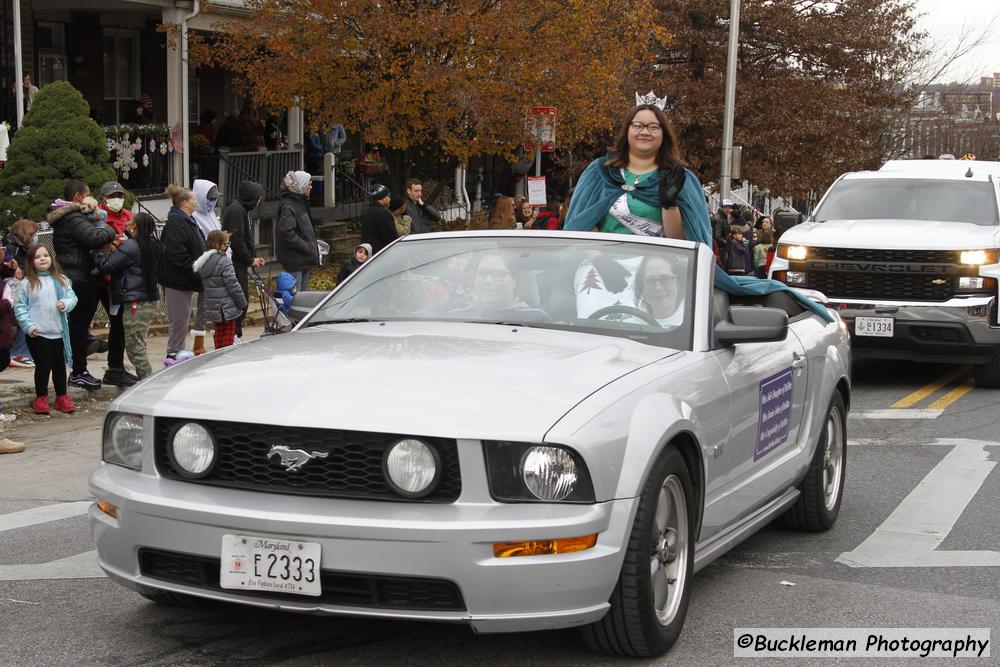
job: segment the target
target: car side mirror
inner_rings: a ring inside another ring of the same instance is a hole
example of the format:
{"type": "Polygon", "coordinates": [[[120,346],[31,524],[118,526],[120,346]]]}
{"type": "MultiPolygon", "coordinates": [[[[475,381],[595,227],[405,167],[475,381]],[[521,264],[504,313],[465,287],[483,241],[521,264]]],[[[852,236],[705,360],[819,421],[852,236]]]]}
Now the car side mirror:
{"type": "Polygon", "coordinates": [[[289,309],[288,315],[291,320],[296,323],[300,321],[317,305],[329,294],[329,291],[300,291],[294,295],[292,303],[289,309]]]}
{"type": "Polygon", "coordinates": [[[784,310],[773,308],[766,308],[743,306],[731,306],[729,310],[728,319],[716,324],[714,330],[716,340],[723,345],[730,345],[738,343],[763,342],[775,342],[785,340],[788,330],[788,315],[784,310]]]}

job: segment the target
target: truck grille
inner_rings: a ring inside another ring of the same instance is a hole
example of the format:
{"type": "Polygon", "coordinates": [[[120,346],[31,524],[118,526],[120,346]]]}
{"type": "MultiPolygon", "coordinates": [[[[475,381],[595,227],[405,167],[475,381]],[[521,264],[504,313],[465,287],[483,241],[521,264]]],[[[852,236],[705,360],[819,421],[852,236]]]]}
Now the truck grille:
{"type": "Polygon", "coordinates": [[[393,444],[408,435],[404,435],[201,420],[188,420],[175,418],[156,418],[155,423],[155,462],[161,476],[193,483],[286,494],[412,502],[454,502],[460,494],[461,482],[456,440],[420,437],[422,441],[436,449],[440,457],[442,470],[437,487],[428,495],[416,500],[402,497],[392,491],[385,478],[382,468],[383,453],[393,444]],[[212,433],[218,444],[218,462],[206,477],[194,479],[185,476],[174,464],[168,451],[169,438],[173,428],[192,421],[198,423],[212,433]],[[311,459],[300,470],[290,471],[281,465],[279,456],[267,457],[274,445],[284,445],[291,449],[325,452],[328,457],[311,459]]]}
{"type": "Polygon", "coordinates": [[[922,250],[810,247],[808,262],[800,263],[792,262],[791,271],[807,271],[806,287],[820,291],[830,298],[941,302],[951,299],[956,293],[956,278],[964,272],[960,262],[960,251],[948,250],[922,250]]]}
{"type": "Polygon", "coordinates": [[[894,249],[890,250],[855,248],[838,248],[810,247],[809,252],[809,259],[872,262],[901,263],[942,264],[959,264],[960,251],[946,250],[902,250],[894,249]]]}
{"type": "Polygon", "coordinates": [[[954,280],[949,278],[942,285],[937,285],[932,282],[937,276],[906,274],[877,274],[809,271],[807,281],[808,288],[820,291],[830,298],[881,299],[895,301],[946,301],[954,295],[954,280]]]}
{"type": "MultiPolygon", "coordinates": [[[[245,591],[246,595],[265,598],[304,601],[319,601],[327,604],[387,609],[450,611],[466,611],[464,599],[456,584],[446,580],[417,577],[403,577],[323,570],[321,574],[321,596],[317,598],[265,591],[245,591]]],[[[167,582],[222,592],[220,584],[220,559],[145,548],[138,553],[141,573],[145,576],[167,582]]]]}

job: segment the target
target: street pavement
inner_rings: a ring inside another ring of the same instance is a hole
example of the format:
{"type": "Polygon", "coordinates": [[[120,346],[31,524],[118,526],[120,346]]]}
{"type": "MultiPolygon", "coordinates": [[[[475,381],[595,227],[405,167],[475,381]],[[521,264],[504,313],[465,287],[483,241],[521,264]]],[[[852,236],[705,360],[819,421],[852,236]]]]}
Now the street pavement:
{"type": "MultiPolygon", "coordinates": [[[[848,627],[991,628],[991,638],[1000,636],[1000,477],[995,465],[1000,453],[1000,392],[971,385],[969,368],[867,361],[855,366],[845,497],[838,524],[825,534],[800,534],[772,525],[696,575],[686,626],[676,646],[663,658],[641,664],[722,665],[742,662],[732,656],[734,627],[848,627]]],[[[77,415],[46,418],[23,415],[13,425],[13,437],[28,442],[27,453],[0,457],[0,665],[231,665],[235,664],[350,665],[602,665],[635,663],[587,653],[574,630],[479,637],[463,626],[370,621],[296,615],[217,604],[181,609],[155,605],[103,578],[93,563],[91,537],[84,513],[90,500],[85,479],[99,462],[100,404],[91,404],[77,415]]],[[[794,664],[831,664],[830,658],[795,659],[794,664]]],[[[969,663],[996,664],[996,648],[992,658],[969,663]]]]}

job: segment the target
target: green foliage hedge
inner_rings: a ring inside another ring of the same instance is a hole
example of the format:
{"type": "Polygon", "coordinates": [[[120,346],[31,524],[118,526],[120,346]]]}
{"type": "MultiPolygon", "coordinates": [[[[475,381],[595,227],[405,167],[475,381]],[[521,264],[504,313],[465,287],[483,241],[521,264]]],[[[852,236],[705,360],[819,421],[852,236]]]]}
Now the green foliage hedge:
{"type": "Polygon", "coordinates": [[[80,93],[70,83],[61,81],[44,86],[33,100],[32,107],[10,145],[5,169],[0,174],[0,215],[9,218],[8,222],[23,216],[38,221],[43,220],[52,201],[62,197],[65,184],[72,179],[84,180],[96,194],[104,182],[117,179],[109,157],[106,134],[89,116],[89,106],[80,93]]]}

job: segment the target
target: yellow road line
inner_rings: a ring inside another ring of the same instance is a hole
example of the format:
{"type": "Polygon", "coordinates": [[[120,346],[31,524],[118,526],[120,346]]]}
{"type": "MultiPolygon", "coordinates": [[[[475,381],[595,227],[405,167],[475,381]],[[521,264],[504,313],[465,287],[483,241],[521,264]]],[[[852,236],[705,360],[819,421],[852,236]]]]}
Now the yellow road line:
{"type": "Polygon", "coordinates": [[[971,370],[971,366],[966,365],[958,367],[951,372],[919,389],[892,404],[889,408],[909,408],[913,406],[939,390],[952,381],[971,370]]]}
{"type": "Polygon", "coordinates": [[[975,385],[974,380],[970,378],[966,382],[950,391],[946,394],[929,405],[927,409],[938,410],[943,410],[972,390],[975,385]]]}

